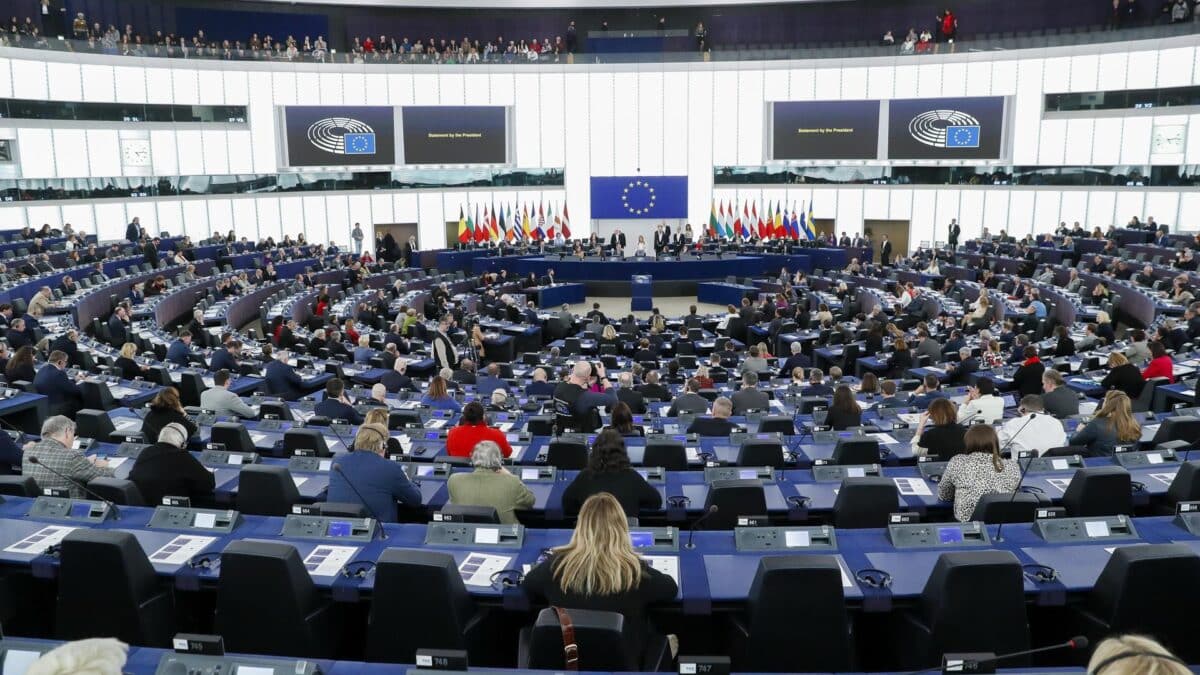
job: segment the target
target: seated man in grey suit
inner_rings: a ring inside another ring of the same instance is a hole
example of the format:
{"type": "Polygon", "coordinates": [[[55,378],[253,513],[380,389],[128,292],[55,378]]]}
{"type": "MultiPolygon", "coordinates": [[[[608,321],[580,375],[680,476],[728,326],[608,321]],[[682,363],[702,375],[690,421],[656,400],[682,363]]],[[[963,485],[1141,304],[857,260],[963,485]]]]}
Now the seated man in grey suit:
{"type": "Polygon", "coordinates": [[[742,388],[731,396],[735,415],[743,415],[749,410],[757,410],[766,411],[770,404],[770,398],[767,393],[757,389],[759,378],[757,372],[749,371],[742,374],[742,388]]]}
{"type": "Polygon", "coordinates": [[[1044,393],[1042,397],[1045,411],[1057,418],[1061,419],[1079,414],[1079,398],[1075,391],[1067,387],[1060,371],[1049,369],[1043,372],[1042,381],[1044,393]]]}

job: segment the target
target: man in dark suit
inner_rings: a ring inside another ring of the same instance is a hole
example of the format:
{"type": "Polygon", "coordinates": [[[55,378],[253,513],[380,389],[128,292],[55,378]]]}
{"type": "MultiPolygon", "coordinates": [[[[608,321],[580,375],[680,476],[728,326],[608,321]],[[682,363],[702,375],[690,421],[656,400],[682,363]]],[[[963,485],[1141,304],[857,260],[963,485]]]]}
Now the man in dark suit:
{"type": "Polygon", "coordinates": [[[264,377],[269,394],[280,397],[288,401],[296,401],[304,395],[302,378],[288,362],[290,354],[287,350],[280,350],[276,355],[275,359],[268,363],[265,369],[264,377]]]}
{"type": "Polygon", "coordinates": [[[600,303],[593,303],[592,310],[587,313],[587,318],[591,321],[600,324],[607,324],[607,319],[603,312],[600,309],[600,303]]]}
{"type": "Polygon", "coordinates": [[[108,322],[108,328],[111,338],[111,345],[119,349],[126,343],[129,342],[128,335],[128,329],[127,312],[125,306],[118,306],[114,311],[108,322]]]}
{"type": "Polygon", "coordinates": [[[461,360],[459,369],[453,371],[453,381],[460,384],[471,384],[473,385],[477,383],[476,372],[476,365],[469,359],[465,358],[461,360]]]}
{"type": "Polygon", "coordinates": [[[670,231],[662,224],[657,226],[653,236],[653,241],[654,251],[657,253],[661,253],[667,249],[670,243],[670,231]]]}
{"type": "Polygon", "coordinates": [[[314,408],[314,415],[326,417],[331,420],[335,419],[344,420],[348,423],[355,425],[362,424],[363,417],[351,404],[345,394],[345,387],[343,382],[340,378],[334,377],[327,382],[325,388],[325,397],[314,408]]]}
{"type": "Polygon", "coordinates": [[[626,236],[620,229],[616,229],[610,237],[609,246],[614,249],[618,248],[622,250],[626,249],[627,243],[626,236]]]}
{"type": "Polygon", "coordinates": [[[961,232],[961,228],[956,219],[952,219],[948,231],[948,241],[947,241],[949,248],[953,250],[957,248],[958,243],[961,232]]]}
{"type": "Polygon", "coordinates": [[[147,241],[143,247],[143,256],[144,262],[149,264],[153,267],[157,267],[159,262],[159,241],[157,238],[147,241]]]}
{"type": "Polygon", "coordinates": [[[51,342],[50,347],[50,351],[60,351],[67,354],[70,365],[79,366],[78,331],[74,329],[70,329],[51,342]]]}
{"type": "Polygon", "coordinates": [[[492,363],[487,366],[483,375],[477,376],[475,384],[477,393],[480,398],[491,396],[492,392],[498,389],[508,391],[508,383],[500,377],[501,372],[499,363],[492,363]]]}
{"type": "Polygon", "coordinates": [[[184,367],[190,366],[191,358],[190,346],[192,341],[192,336],[190,332],[186,330],[181,330],[176,340],[172,341],[168,347],[166,357],[166,361],[184,367]]]}
{"type": "Polygon", "coordinates": [[[403,359],[397,359],[392,369],[382,376],[381,382],[389,393],[396,393],[402,391],[419,391],[419,389],[413,381],[411,377],[406,375],[407,361],[403,359]]]}
{"type": "Polygon", "coordinates": [[[959,363],[955,364],[947,364],[946,369],[949,377],[946,383],[957,385],[967,385],[969,382],[969,376],[979,370],[980,364],[979,359],[972,356],[972,352],[971,348],[963,346],[958,352],[960,359],[959,363]]]}
{"type": "Polygon", "coordinates": [[[883,266],[887,266],[891,264],[891,258],[893,250],[892,244],[885,233],[880,243],[880,264],[883,266]]]}
{"type": "Polygon", "coordinates": [[[134,217],[131,222],[127,225],[126,234],[126,239],[132,243],[136,243],[142,238],[142,230],[139,217],[134,217]]]}
{"type": "Polygon", "coordinates": [[[650,371],[644,376],[645,382],[638,389],[644,399],[649,399],[659,401],[672,401],[672,396],[671,391],[660,383],[660,376],[658,371],[650,371]]]}
{"type": "Polygon", "coordinates": [[[624,372],[619,375],[618,382],[619,385],[616,394],[618,400],[627,404],[630,408],[633,414],[644,414],[647,410],[647,406],[644,395],[633,388],[633,377],[631,373],[624,372]]]}
{"type": "Polygon", "coordinates": [[[33,383],[37,393],[48,397],[48,410],[51,415],[64,415],[72,418],[82,407],[82,390],[65,372],[68,360],[67,354],[61,351],[54,351],[49,356],[48,363],[37,372],[33,383]]]}
{"type": "Polygon", "coordinates": [[[712,402],[712,416],[697,416],[685,432],[707,437],[727,437],[740,429],[729,420],[733,409],[733,403],[727,397],[719,397],[712,402]]]}
{"type": "MultiPolygon", "coordinates": [[[[197,309],[193,311],[192,318],[185,328],[192,334],[193,340],[198,347],[205,348],[212,347],[214,339],[205,328],[203,310],[197,309]]],[[[232,372],[237,372],[235,368],[232,372]]]]}
{"type": "Polygon", "coordinates": [[[533,372],[531,377],[532,381],[525,387],[525,395],[529,397],[536,396],[543,396],[550,397],[554,394],[555,384],[548,382],[547,370],[541,368],[536,368],[533,372]]]}
{"type": "Polygon", "coordinates": [[[811,365],[811,359],[802,353],[802,344],[799,340],[791,343],[790,350],[791,354],[780,368],[779,377],[790,379],[795,368],[803,368],[808,369],[811,365]]]}
{"type": "Polygon", "coordinates": [[[240,357],[241,347],[241,342],[232,339],[228,344],[217,348],[212,354],[209,365],[209,370],[214,371],[218,371],[223,369],[228,370],[233,373],[239,372],[238,358],[240,357]]]}

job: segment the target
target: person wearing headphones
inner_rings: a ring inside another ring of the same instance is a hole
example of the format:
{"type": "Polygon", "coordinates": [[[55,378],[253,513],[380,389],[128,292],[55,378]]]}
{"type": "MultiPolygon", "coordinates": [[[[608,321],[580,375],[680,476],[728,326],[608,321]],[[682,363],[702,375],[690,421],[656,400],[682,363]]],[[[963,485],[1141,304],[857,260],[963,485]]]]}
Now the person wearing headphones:
{"type": "Polygon", "coordinates": [[[1185,662],[1177,657],[1152,638],[1138,635],[1125,635],[1104,639],[1094,649],[1087,667],[1087,675],[1188,675],[1192,672],[1185,662]]]}
{"type": "Polygon", "coordinates": [[[372,514],[382,522],[397,522],[397,502],[410,506],[420,506],[422,502],[421,490],[409,479],[401,464],[388,460],[385,456],[389,434],[386,425],[377,423],[367,423],[360,426],[354,439],[353,451],[339,455],[334,461],[333,468],[329,475],[329,485],[325,501],[365,505],[372,514]]]}

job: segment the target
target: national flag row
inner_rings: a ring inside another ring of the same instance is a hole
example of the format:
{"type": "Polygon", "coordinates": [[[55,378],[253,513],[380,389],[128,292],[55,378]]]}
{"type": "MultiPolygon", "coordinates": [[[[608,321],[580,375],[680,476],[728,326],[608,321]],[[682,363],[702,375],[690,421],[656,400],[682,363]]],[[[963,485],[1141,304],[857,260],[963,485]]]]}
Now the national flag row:
{"type": "Polygon", "coordinates": [[[770,201],[763,203],[761,211],[758,203],[743,202],[740,206],[732,200],[713,200],[707,234],[711,237],[731,239],[737,237],[743,238],[810,240],[816,239],[816,230],[811,201],[805,214],[803,201],[798,212],[794,201],[789,215],[786,203],[776,201],[773,206],[770,201]]]}
{"type": "Polygon", "coordinates": [[[553,204],[538,203],[535,208],[532,204],[494,205],[461,205],[458,224],[458,242],[463,243],[479,243],[503,241],[510,242],[521,241],[553,240],[560,234],[568,240],[571,236],[568,207],[564,201],[559,212],[555,212],[553,204]]]}

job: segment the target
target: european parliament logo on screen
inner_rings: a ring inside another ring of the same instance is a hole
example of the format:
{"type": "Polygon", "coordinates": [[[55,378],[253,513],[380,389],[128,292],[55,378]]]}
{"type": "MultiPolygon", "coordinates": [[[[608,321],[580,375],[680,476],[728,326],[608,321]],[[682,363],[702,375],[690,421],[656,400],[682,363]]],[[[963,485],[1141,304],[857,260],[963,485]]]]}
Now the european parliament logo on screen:
{"type": "Polygon", "coordinates": [[[1003,152],[1005,97],[964,97],[935,99],[897,99],[888,103],[888,158],[895,159],[1000,159],[1003,152]]]}
{"type": "Polygon", "coordinates": [[[290,106],[285,109],[288,161],[291,166],[320,166],[393,164],[395,160],[395,134],[394,109],[386,106],[290,106]]]}
{"type": "Polygon", "coordinates": [[[967,113],[956,110],[930,110],[917,115],[910,121],[909,132],[915,140],[926,145],[937,148],[979,148],[980,124],[976,118],[967,113]]]}

